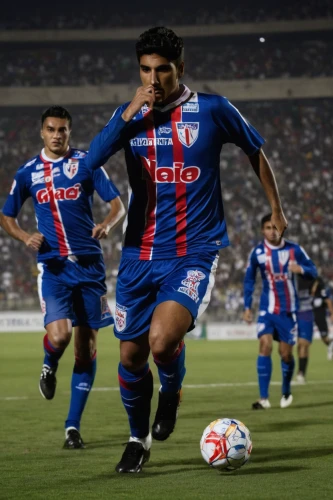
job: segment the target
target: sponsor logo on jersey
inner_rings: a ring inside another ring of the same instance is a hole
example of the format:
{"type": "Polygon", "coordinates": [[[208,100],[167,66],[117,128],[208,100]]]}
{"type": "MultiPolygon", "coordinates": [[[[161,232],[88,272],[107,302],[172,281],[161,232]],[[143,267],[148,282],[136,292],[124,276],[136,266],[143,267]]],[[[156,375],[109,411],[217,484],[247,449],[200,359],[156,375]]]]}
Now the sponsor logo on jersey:
{"type": "Polygon", "coordinates": [[[200,283],[206,276],[204,273],[198,270],[191,270],[187,272],[187,277],[181,282],[183,286],[179,287],[178,291],[185,294],[190,297],[193,301],[197,303],[199,301],[198,290],[200,283]]]}
{"type": "Polygon", "coordinates": [[[45,183],[44,174],[44,172],[42,171],[38,172],[32,172],[31,175],[32,186],[37,185],[35,184],[45,183]]]}
{"type": "Polygon", "coordinates": [[[146,105],[148,104],[144,104],[141,109],[141,111],[143,115],[147,114],[150,110],[150,108],[146,105]]]}
{"type": "Polygon", "coordinates": [[[196,102],[188,102],[184,104],[182,108],[183,112],[187,112],[198,113],[199,111],[199,104],[196,102]]]}
{"type": "Polygon", "coordinates": [[[174,162],[172,167],[163,167],[165,166],[158,167],[156,160],[149,160],[141,155],[141,160],[143,167],[143,178],[147,178],[146,177],[145,173],[148,172],[151,180],[155,183],[191,183],[196,181],[200,176],[201,172],[200,168],[195,166],[191,166],[184,168],[184,162],[174,162]]]}
{"type": "Polygon", "coordinates": [[[9,193],[11,195],[15,194],[14,193],[15,188],[17,184],[17,182],[14,178],[12,185],[11,184],[11,189],[9,193]]]}
{"type": "Polygon", "coordinates": [[[123,331],[126,327],[127,319],[127,308],[117,303],[116,305],[115,312],[115,322],[118,333],[119,332],[123,331]]]}
{"type": "Polygon", "coordinates": [[[71,158],[71,159],[68,160],[68,162],[63,163],[63,171],[67,178],[72,179],[78,172],[79,165],[79,161],[71,158]]]}
{"type": "Polygon", "coordinates": [[[37,158],[34,158],[34,159],[28,162],[24,165],[24,168],[28,167],[34,164],[37,160],[37,158]]]}
{"type": "Polygon", "coordinates": [[[158,135],[166,134],[170,134],[172,132],[172,128],[171,127],[161,126],[158,129],[158,135]]]}
{"type": "Polygon", "coordinates": [[[267,271],[265,271],[266,276],[269,281],[272,278],[274,282],[287,282],[289,278],[289,274],[287,273],[271,273],[267,271]]]}
{"type": "Polygon", "coordinates": [[[87,153],[83,151],[74,151],[72,154],[72,158],[79,158],[77,159],[84,158],[87,154],[87,153]]]}
{"type": "Polygon", "coordinates": [[[176,124],[179,141],[185,146],[189,148],[190,147],[195,143],[198,137],[199,129],[199,122],[187,123],[189,122],[177,122],[176,124]]]}
{"type": "Polygon", "coordinates": [[[35,168],[37,169],[35,170],[39,170],[44,169],[44,164],[43,163],[41,164],[37,164],[35,168]]]}
{"type": "MultiPolygon", "coordinates": [[[[68,188],[61,187],[54,190],[53,192],[55,200],[59,201],[66,200],[74,200],[78,199],[81,193],[81,184],[78,183],[73,186],[68,188]]],[[[41,189],[36,192],[36,199],[39,204],[42,204],[50,202],[50,194],[47,188],[41,189]]]]}
{"type": "Polygon", "coordinates": [[[287,263],[290,255],[289,256],[289,251],[285,250],[281,250],[283,251],[278,251],[278,256],[280,264],[283,266],[287,263]]]}
{"type": "Polygon", "coordinates": [[[140,146],[138,147],[147,146],[164,146],[173,145],[173,141],[172,138],[159,137],[157,138],[148,138],[142,137],[144,138],[135,138],[130,140],[130,145],[133,146],[140,146]]]}

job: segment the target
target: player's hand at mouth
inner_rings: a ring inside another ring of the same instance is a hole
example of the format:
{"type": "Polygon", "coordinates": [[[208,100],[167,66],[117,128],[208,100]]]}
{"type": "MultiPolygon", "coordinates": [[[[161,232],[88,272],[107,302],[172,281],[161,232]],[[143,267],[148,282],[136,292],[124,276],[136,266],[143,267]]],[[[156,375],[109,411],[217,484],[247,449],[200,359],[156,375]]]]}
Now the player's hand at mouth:
{"type": "Polygon", "coordinates": [[[152,110],[154,105],[155,99],[155,88],[150,84],[147,88],[142,86],[138,88],[135,95],[133,99],[122,115],[123,121],[129,122],[140,110],[145,104],[152,110]]]}

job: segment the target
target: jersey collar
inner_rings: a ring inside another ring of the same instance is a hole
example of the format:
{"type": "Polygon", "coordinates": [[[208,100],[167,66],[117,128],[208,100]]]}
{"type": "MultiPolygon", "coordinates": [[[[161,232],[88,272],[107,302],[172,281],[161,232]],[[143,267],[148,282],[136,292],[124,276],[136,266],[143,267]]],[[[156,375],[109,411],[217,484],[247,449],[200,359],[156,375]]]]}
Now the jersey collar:
{"type": "Polygon", "coordinates": [[[174,101],[167,104],[166,106],[162,107],[154,107],[154,109],[159,111],[161,112],[165,112],[178,106],[184,102],[188,100],[192,93],[190,89],[185,85],[183,83],[183,91],[179,98],[174,101]]]}
{"type": "Polygon", "coordinates": [[[57,163],[62,161],[70,154],[71,150],[70,146],[69,145],[66,155],[55,160],[48,157],[45,153],[45,148],[42,149],[40,155],[40,157],[44,164],[45,163],[57,163]]]}
{"type": "Polygon", "coordinates": [[[282,238],[280,244],[277,246],[271,245],[265,238],[264,242],[265,246],[266,246],[271,249],[273,250],[283,248],[285,246],[285,242],[284,238],[282,238]]]}

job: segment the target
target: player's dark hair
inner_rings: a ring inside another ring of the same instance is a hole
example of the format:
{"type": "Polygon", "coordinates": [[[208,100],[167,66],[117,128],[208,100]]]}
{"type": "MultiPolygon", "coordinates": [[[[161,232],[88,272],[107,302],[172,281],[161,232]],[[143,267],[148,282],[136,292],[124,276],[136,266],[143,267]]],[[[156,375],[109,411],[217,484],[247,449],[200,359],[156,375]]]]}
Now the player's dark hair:
{"type": "Polygon", "coordinates": [[[271,220],[271,218],[272,214],[270,214],[272,213],[268,214],[263,217],[262,216],[261,223],[261,228],[263,228],[265,223],[268,222],[272,221],[271,220]]]}
{"type": "Polygon", "coordinates": [[[170,29],[163,27],[153,27],[140,35],[136,45],[136,52],[138,61],[140,61],[141,56],[148,54],[157,54],[165,58],[169,61],[173,61],[177,67],[183,61],[184,55],[184,46],[182,38],[178,36],[170,29]]]}
{"type": "Polygon", "coordinates": [[[54,117],[58,118],[67,119],[69,123],[69,127],[71,130],[72,126],[72,118],[70,114],[67,109],[60,106],[52,106],[45,110],[41,116],[41,122],[42,128],[44,122],[46,118],[50,117],[54,117]]]}

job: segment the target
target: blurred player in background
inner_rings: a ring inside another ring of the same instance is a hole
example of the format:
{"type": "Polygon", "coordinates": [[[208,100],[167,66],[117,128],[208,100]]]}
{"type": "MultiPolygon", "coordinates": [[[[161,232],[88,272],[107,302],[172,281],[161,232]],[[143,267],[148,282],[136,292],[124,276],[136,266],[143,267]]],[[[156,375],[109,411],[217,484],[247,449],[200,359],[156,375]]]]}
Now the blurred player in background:
{"type": "Polygon", "coordinates": [[[272,362],[271,358],[273,339],[279,341],[279,353],[281,358],[282,378],[282,397],[280,403],[281,408],[287,408],[292,402],[293,398],[290,385],[294,369],[294,360],[292,349],[297,337],[297,325],[296,312],[298,308],[298,300],[295,275],[301,275],[307,278],[314,278],[317,273],[315,266],[302,247],[290,241],[283,239],[274,226],[271,214],[262,217],[261,227],[265,239],[251,251],[244,281],[244,320],[251,324],[253,317],[251,308],[257,270],[260,269],[263,286],[260,303],[260,310],[257,325],[257,332],[259,340],[259,355],[257,361],[257,369],[260,395],[260,399],[252,405],[253,409],[267,409],[271,407],[269,400],[269,387],[272,370],[272,362]]]}
{"type": "Polygon", "coordinates": [[[156,363],[161,384],[158,407],[152,427],[152,438],[163,441],[174,431],[185,370],[185,353],[184,336],[194,325],[196,319],[207,307],[213,285],[219,249],[229,246],[220,187],[220,153],[224,143],[234,143],[244,151],[261,182],[273,211],[272,221],[281,235],[287,224],[282,210],[274,176],[261,147],[265,141],[225,97],[194,92],[179,82],[184,73],[183,40],[172,31],[161,26],[147,31],[140,36],[136,46],[142,84],[138,89],[132,101],[119,107],[101,133],[93,140],[90,149],[101,164],[118,150],[124,148],[131,191],[128,213],[128,222],[118,277],[116,295],[115,334],[120,340],[119,380],[121,397],[129,419],[130,438],[116,470],[121,473],[138,473],[150,456],[151,438],[149,422],[153,380],[148,361],[150,350],[156,363]]]}
{"type": "Polygon", "coordinates": [[[327,355],[328,360],[333,360],[333,338],[330,338],[328,321],[327,320],[327,312],[329,315],[330,321],[333,322],[333,304],[329,288],[325,286],[324,280],[320,277],[317,277],[312,286],[311,291],[313,308],[314,316],[314,320],[320,334],[321,338],[328,348],[327,355]]]}
{"type": "Polygon", "coordinates": [[[298,353],[299,367],[296,379],[299,383],[305,383],[305,376],[308,364],[309,348],[312,342],[314,326],[313,299],[312,298],[311,291],[315,280],[312,278],[306,278],[302,275],[298,275],[297,290],[299,301],[299,307],[297,313],[297,324],[298,334],[297,349],[298,353]]]}
{"type": "Polygon", "coordinates": [[[297,314],[298,328],[298,346],[299,368],[298,373],[296,378],[299,383],[305,383],[305,379],[309,356],[309,350],[312,340],[315,322],[322,340],[327,346],[327,356],[328,360],[332,360],[333,356],[333,340],[329,336],[329,329],[327,319],[327,310],[332,321],[333,318],[333,306],[329,291],[326,287],[321,277],[317,277],[314,279],[306,279],[301,275],[298,281],[299,309],[297,314]]]}
{"type": "Polygon", "coordinates": [[[39,385],[42,396],[51,400],[55,394],[58,363],[71,339],[73,325],[75,333],[75,361],[72,378],[70,407],[65,426],[65,448],[83,448],[84,444],[80,434],[80,420],[95,378],[96,366],[96,337],[98,329],[114,323],[106,298],[105,269],[99,240],[105,237],[124,215],[124,208],[117,190],[102,167],[96,170],[91,169],[89,153],[72,148],[69,144],[72,122],[71,116],[67,110],[57,105],[46,110],[41,117],[41,137],[44,143],[41,153],[28,161],[17,171],[12,187],[1,214],[1,225],[10,236],[21,241],[29,248],[38,252],[38,287],[46,332],[43,343],[45,355],[39,385]],[[16,219],[24,202],[29,197],[33,198],[38,231],[31,235],[19,227],[16,219]],[[95,226],[91,209],[94,189],[104,201],[110,203],[110,210],[104,221],[95,226]]]}

